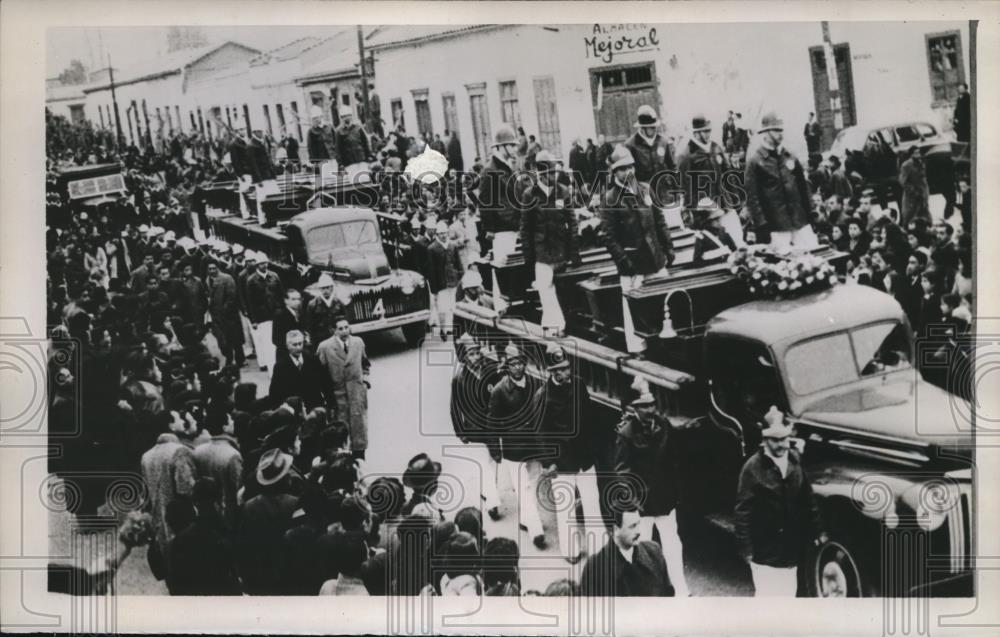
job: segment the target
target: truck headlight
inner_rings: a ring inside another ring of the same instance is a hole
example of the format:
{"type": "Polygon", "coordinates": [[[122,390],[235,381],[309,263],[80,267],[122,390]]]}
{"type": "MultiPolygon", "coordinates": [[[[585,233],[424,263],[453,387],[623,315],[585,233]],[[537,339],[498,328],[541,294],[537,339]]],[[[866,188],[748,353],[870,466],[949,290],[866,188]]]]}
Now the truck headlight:
{"type": "Polygon", "coordinates": [[[416,288],[412,280],[408,279],[402,283],[401,288],[402,292],[406,295],[410,295],[415,292],[416,288]]]}

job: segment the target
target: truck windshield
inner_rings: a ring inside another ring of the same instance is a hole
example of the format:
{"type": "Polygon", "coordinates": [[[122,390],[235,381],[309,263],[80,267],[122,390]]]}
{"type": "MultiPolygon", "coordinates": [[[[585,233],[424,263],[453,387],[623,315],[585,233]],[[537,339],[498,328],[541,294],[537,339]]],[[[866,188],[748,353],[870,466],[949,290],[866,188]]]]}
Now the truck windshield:
{"type": "Polygon", "coordinates": [[[858,327],[849,332],[842,332],[808,340],[792,346],[785,355],[790,387],[797,395],[806,395],[863,378],[908,368],[910,364],[910,350],[905,329],[900,322],[888,321],[858,327]]]}
{"type": "Polygon", "coordinates": [[[368,245],[380,245],[380,237],[374,223],[369,220],[358,220],[317,227],[308,231],[305,241],[310,260],[326,259],[331,252],[344,249],[362,247],[368,245]]]}

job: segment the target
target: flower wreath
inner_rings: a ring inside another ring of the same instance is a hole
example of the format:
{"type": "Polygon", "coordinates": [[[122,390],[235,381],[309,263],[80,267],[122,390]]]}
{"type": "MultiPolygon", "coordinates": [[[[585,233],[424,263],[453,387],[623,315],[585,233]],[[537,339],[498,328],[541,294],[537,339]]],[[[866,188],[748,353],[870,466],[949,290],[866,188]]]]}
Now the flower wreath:
{"type": "Polygon", "coordinates": [[[766,245],[749,245],[738,249],[729,257],[728,264],[731,272],[746,284],[752,295],[762,298],[791,297],[827,288],[837,283],[836,273],[832,265],[821,257],[808,253],[800,253],[788,255],[780,255],[766,245]]]}

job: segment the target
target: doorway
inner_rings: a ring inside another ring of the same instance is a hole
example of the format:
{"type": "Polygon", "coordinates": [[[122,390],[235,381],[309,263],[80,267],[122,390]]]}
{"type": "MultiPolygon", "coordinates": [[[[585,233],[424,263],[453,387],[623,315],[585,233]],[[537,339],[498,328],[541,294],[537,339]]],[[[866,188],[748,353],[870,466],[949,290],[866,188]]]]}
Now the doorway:
{"type": "Polygon", "coordinates": [[[645,63],[609,66],[590,69],[592,102],[597,133],[606,137],[607,141],[613,144],[624,141],[633,134],[636,110],[643,105],[651,105],[659,114],[661,101],[656,80],[654,63],[645,63]]]}

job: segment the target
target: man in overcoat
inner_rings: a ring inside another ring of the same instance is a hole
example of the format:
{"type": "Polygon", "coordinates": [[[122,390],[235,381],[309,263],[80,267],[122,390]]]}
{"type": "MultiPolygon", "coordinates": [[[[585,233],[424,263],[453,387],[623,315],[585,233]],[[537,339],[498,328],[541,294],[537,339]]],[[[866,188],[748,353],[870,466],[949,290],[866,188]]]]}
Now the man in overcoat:
{"type": "Polygon", "coordinates": [[[329,384],[326,380],[327,372],[316,356],[305,351],[305,338],[301,331],[293,329],[285,333],[286,347],[277,356],[274,372],[271,378],[269,390],[269,398],[272,408],[276,409],[287,399],[292,396],[300,397],[307,411],[319,407],[325,407],[327,403],[326,394],[329,384]]]}
{"type": "Polygon", "coordinates": [[[365,345],[363,339],[351,335],[348,318],[341,317],[336,322],[334,335],[321,343],[318,348],[317,355],[329,377],[336,418],[347,423],[350,431],[350,445],[352,453],[357,458],[364,459],[368,443],[367,418],[367,391],[370,386],[369,378],[370,364],[365,352],[365,345]]]}
{"type": "Polygon", "coordinates": [[[720,205],[726,205],[721,198],[721,184],[723,176],[730,167],[726,154],[722,147],[711,139],[712,126],[710,121],[700,114],[692,119],[692,136],[678,155],[677,162],[681,182],[685,195],[684,200],[688,209],[693,208],[703,197],[708,197],[720,205]]]}
{"type": "Polygon", "coordinates": [[[481,228],[486,248],[492,249],[494,258],[503,261],[514,249],[517,233],[519,229],[520,215],[516,200],[518,193],[515,172],[517,168],[517,143],[513,128],[504,124],[496,131],[492,154],[481,174],[479,189],[481,228]]]}
{"type": "Polygon", "coordinates": [[[650,105],[643,105],[638,108],[635,125],[636,133],[624,143],[635,162],[635,176],[638,181],[649,186],[656,206],[662,207],[670,205],[674,200],[674,195],[670,191],[672,185],[676,187],[676,182],[671,179],[667,172],[675,170],[674,150],[659,130],[661,123],[655,110],[650,105]]]}
{"type": "Polygon", "coordinates": [[[232,276],[221,271],[216,261],[208,261],[205,283],[208,300],[208,310],[212,324],[212,332],[216,339],[220,350],[229,364],[234,363],[241,367],[245,361],[243,349],[243,333],[236,284],[232,276]]]}
{"type": "Polygon", "coordinates": [[[611,536],[605,546],[595,555],[588,559],[581,576],[581,592],[583,596],[626,597],[638,596],[647,597],[669,597],[675,595],[661,550],[655,543],[640,539],[639,525],[641,516],[635,505],[613,510],[614,522],[611,536]]]}
{"type": "Polygon", "coordinates": [[[253,274],[248,277],[246,284],[247,313],[253,328],[254,342],[258,364],[263,371],[273,366],[275,350],[271,341],[271,332],[275,313],[283,305],[284,287],[278,275],[268,268],[268,260],[258,255],[259,260],[253,274]]]}

